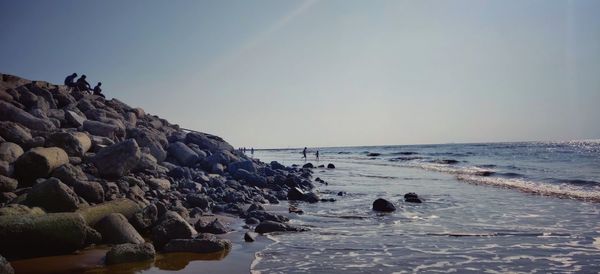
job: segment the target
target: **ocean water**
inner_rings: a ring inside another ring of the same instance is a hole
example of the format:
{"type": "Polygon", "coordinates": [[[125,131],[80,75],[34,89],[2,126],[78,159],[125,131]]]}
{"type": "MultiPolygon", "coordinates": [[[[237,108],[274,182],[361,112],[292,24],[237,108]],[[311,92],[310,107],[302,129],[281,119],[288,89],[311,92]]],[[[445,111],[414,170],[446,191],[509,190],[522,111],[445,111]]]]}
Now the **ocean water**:
{"type": "MultiPolygon", "coordinates": [[[[334,163],[337,169],[316,168],[313,175],[326,181],[327,185],[314,182],[322,197],[335,198],[337,202],[324,202],[313,204],[293,203],[306,213],[292,216],[291,223],[311,227],[309,232],[277,234],[271,236],[275,242],[257,253],[251,271],[256,273],[373,273],[455,272],[460,273],[598,273],[600,269],[600,140],[590,141],[502,143],[325,148],[319,149],[322,158],[317,162],[312,153],[307,161],[316,165],[334,163]],[[376,213],[371,210],[372,202],[380,196],[393,202],[398,209],[392,213],[376,213]],[[414,191],[425,201],[421,204],[404,203],[403,194],[414,191]],[[346,196],[337,196],[340,191],[346,192],[346,196]]],[[[299,149],[257,150],[254,156],[265,162],[276,160],[286,165],[305,164],[299,149]]]]}

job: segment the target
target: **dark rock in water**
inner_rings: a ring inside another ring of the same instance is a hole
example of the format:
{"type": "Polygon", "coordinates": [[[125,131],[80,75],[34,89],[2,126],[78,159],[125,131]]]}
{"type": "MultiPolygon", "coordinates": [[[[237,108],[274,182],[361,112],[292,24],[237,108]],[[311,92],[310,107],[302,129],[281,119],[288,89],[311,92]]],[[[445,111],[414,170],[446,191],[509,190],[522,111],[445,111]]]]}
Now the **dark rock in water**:
{"type": "Polygon", "coordinates": [[[300,215],[304,213],[303,210],[299,209],[295,207],[289,207],[289,213],[295,213],[300,215]]]}
{"type": "Polygon", "coordinates": [[[190,148],[182,142],[177,142],[171,144],[168,149],[168,155],[174,158],[183,166],[193,166],[199,159],[198,155],[190,148]]]}
{"type": "Polygon", "coordinates": [[[189,239],[197,234],[196,230],[186,221],[178,214],[172,211],[168,211],[162,218],[158,225],[152,229],[151,238],[155,246],[160,249],[172,239],[189,239]]]}
{"type": "Polygon", "coordinates": [[[314,165],[311,163],[307,163],[303,165],[302,168],[314,168],[314,165]]]}
{"type": "Polygon", "coordinates": [[[322,164],[317,167],[319,168],[323,168],[326,166],[322,164]]]}
{"type": "Polygon", "coordinates": [[[209,253],[226,251],[231,249],[231,242],[228,240],[218,239],[213,235],[207,234],[203,234],[198,237],[193,239],[174,239],[170,241],[165,245],[164,250],[166,252],[181,252],[204,253],[209,253]]]}
{"type": "Polygon", "coordinates": [[[3,274],[14,274],[14,270],[10,264],[5,258],[0,255],[0,273],[3,274]]]}
{"type": "Polygon", "coordinates": [[[66,185],[56,178],[51,178],[43,182],[37,184],[33,186],[27,196],[26,203],[31,206],[38,206],[43,208],[49,212],[62,212],[75,211],[78,207],[79,200],[77,195],[66,185]]]}
{"type": "Polygon", "coordinates": [[[106,257],[106,264],[109,265],[115,264],[137,262],[141,261],[154,260],[156,253],[154,248],[151,243],[135,244],[128,243],[114,246],[107,252],[106,257]]]}
{"type": "Polygon", "coordinates": [[[303,200],[305,195],[304,191],[296,187],[292,187],[288,192],[287,197],[288,200],[303,200]]]}
{"type": "Polygon", "coordinates": [[[246,224],[253,225],[260,223],[260,219],[259,221],[258,219],[253,217],[248,217],[250,218],[246,218],[245,221],[246,224]]]}
{"type": "Polygon", "coordinates": [[[140,159],[141,155],[139,147],[134,139],[129,139],[102,149],[97,153],[93,159],[94,164],[98,170],[98,174],[102,177],[109,178],[118,178],[125,175],[137,165],[140,159]]]}
{"type": "Polygon", "coordinates": [[[450,159],[437,159],[439,160],[434,160],[431,162],[441,164],[446,164],[450,165],[459,163],[459,161],[458,160],[450,159]]]}
{"type": "Polygon", "coordinates": [[[304,195],[303,200],[304,201],[311,203],[315,203],[319,202],[320,198],[319,197],[316,193],[312,192],[309,192],[304,195]]]}
{"type": "Polygon", "coordinates": [[[327,166],[328,169],[335,169],[335,165],[331,163],[330,162],[327,166]]]}
{"type": "Polygon", "coordinates": [[[23,150],[18,144],[9,142],[5,142],[0,144],[0,161],[5,161],[9,163],[9,164],[15,162],[20,156],[24,154],[23,150]]]}
{"type": "Polygon", "coordinates": [[[250,233],[249,231],[245,233],[244,238],[245,242],[254,242],[256,238],[258,235],[257,233],[251,232],[250,233]]]}
{"type": "Polygon", "coordinates": [[[0,176],[0,192],[11,192],[17,189],[18,183],[18,181],[12,178],[1,175],[0,176]]]}
{"type": "Polygon", "coordinates": [[[345,196],[347,193],[343,191],[341,191],[337,193],[337,196],[345,196]]]}
{"type": "Polygon", "coordinates": [[[275,232],[296,231],[306,231],[306,229],[304,228],[297,227],[282,223],[273,221],[263,221],[255,228],[255,232],[262,234],[266,233],[275,232]]]}
{"type": "Polygon", "coordinates": [[[319,200],[322,202],[334,202],[337,200],[333,198],[323,198],[319,200]]]}
{"type": "Polygon", "coordinates": [[[249,218],[253,218],[257,219],[262,222],[263,221],[267,220],[279,222],[288,222],[289,220],[286,216],[277,215],[269,212],[261,211],[256,210],[258,211],[253,211],[249,212],[247,217],[249,218]]]}
{"type": "Polygon", "coordinates": [[[411,192],[404,195],[405,202],[416,203],[422,203],[422,201],[418,196],[416,193],[411,192]]]}
{"type": "Polygon", "coordinates": [[[144,243],[144,239],[127,220],[122,214],[114,213],[107,216],[102,219],[95,225],[95,229],[102,235],[102,238],[105,243],[114,244],[121,244],[125,243],[140,244],[144,243]]]}
{"type": "Polygon", "coordinates": [[[373,203],[373,209],[374,211],[387,212],[391,212],[396,210],[396,207],[390,202],[384,199],[380,198],[377,198],[373,203]]]}
{"type": "Polygon", "coordinates": [[[379,156],[382,154],[378,153],[368,153],[367,156],[370,157],[374,157],[379,156]]]}
{"type": "Polygon", "coordinates": [[[24,154],[15,162],[14,171],[16,176],[20,183],[19,187],[24,187],[31,186],[37,178],[47,178],[53,170],[69,162],[69,158],[65,151],[57,147],[43,148],[45,147],[37,147],[32,149],[31,149],[24,154]]]}
{"type": "Polygon", "coordinates": [[[198,232],[203,233],[220,234],[224,234],[230,231],[226,228],[226,226],[218,219],[214,219],[211,223],[207,223],[201,219],[195,224],[195,228],[198,232]]]}

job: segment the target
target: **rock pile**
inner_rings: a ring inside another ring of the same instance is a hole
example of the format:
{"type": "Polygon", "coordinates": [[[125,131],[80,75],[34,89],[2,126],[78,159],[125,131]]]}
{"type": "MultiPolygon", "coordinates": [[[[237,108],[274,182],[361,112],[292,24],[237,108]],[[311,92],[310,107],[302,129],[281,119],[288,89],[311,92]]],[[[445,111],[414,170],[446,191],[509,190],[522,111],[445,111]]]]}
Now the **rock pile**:
{"type": "Polygon", "coordinates": [[[69,253],[94,243],[123,244],[114,248],[107,259],[109,263],[150,259],[154,257],[154,250],[166,252],[211,252],[229,248],[232,243],[214,237],[205,232],[218,233],[227,231],[219,223],[197,224],[200,234],[192,225],[192,217],[214,212],[233,214],[260,222],[258,232],[302,230],[285,224],[287,218],[270,213],[259,207],[249,212],[243,209],[245,204],[277,203],[290,197],[312,202],[319,198],[310,193],[312,172],[309,168],[287,167],[275,162],[266,164],[245,156],[220,137],[204,133],[186,130],[157,116],[147,114],[143,109],[132,107],[116,99],[107,100],[102,97],[70,90],[65,86],[39,81],[32,81],[0,73],[0,239],[0,254],[9,259],[69,253]],[[149,247],[141,236],[150,233],[154,247],[149,247]],[[133,259],[122,258],[132,253],[133,259]]]}

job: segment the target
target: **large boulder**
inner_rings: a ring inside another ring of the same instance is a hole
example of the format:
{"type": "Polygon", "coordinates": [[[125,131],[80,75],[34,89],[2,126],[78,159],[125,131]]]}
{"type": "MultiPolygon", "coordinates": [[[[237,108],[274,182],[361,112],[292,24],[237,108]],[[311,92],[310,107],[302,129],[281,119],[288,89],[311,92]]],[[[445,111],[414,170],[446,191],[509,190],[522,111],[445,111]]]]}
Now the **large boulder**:
{"type": "Polygon", "coordinates": [[[0,144],[0,161],[5,161],[9,163],[12,163],[16,161],[24,152],[22,148],[17,144],[9,142],[5,142],[0,144]]]}
{"type": "Polygon", "coordinates": [[[8,121],[0,121],[0,136],[7,141],[22,145],[27,143],[33,138],[29,129],[22,126],[20,124],[8,121]]]}
{"type": "Polygon", "coordinates": [[[106,178],[118,178],[125,175],[138,164],[141,156],[139,148],[136,141],[132,139],[129,139],[102,149],[97,153],[93,159],[93,163],[97,167],[99,176],[106,178]]]}
{"type": "Polygon", "coordinates": [[[79,181],[87,181],[88,178],[81,168],[77,166],[67,163],[55,169],[51,174],[51,176],[59,179],[67,185],[72,186],[79,181]]]}
{"type": "Polygon", "coordinates": [[[153,131],[149,129],[143,128],[134,128],[127,131],[127,138],[134,138],[140,147],[147,147],[152,155],[155,157],[158,162],[164,161],[167,156],[167,153],[163,147],[161,140],[166,143],[166,137],[160,135],[163,133],[153,131]]]}
{"type": "Polygon", "coordinates": [[[82,248],[88,243],[93,241],[97,234],[94,230],[87,225],[81,215],[76,213],[52,213],[54,214],[38,215],[0,216],[0,239],[2,239],[0,246],[0,254],[9,258],[18,258],[66,254],[82,248]]]}
{"type": "Polygon", "coordinates": [[[220,137],[204,133],[195,132],[191,132],[186,135],[185,142],[188,143],[192,143],[198,145],[200,149],[208,150],[214,153],[220,151],[224,150],[232,152],[234,151],[234,148],[228,143],[221,138],[220,137]]]}
{"type": "Polygon", "coordinates": [[[49,212],[63,212],[74,211],[78,209],[79,200],[77,195],[66,185],[56,178],[51,178],[43,182],[34,185],[29,192],[26,199],[26,203],[31,206],[38,206],[43,208],[49,212]]]}
{"type": "Polygon", "coordinates": [[[105,193],[103,188],[101,184],[97,182],[91,181],[77,181],[72,185],[76,194],[83,198],[86,201],[92,203],[102,203],[104,200],[105,193]]]}
{"type": "Polygon", "coordinates": [[[55,128],[54,124],[48,120],[38,118],[23,110],[18,108],[11,104],[4,101],[0,101],[0,121],[10,121],[18,123],[30,129],[42,131],[49,131],[55,128]]]}
{"type": "Polygon", "coordinates": [[[151,238],[155,246],[160,249],[172,239],[189,239],[197,234],[196,230],[185,220],[177,213],[172,211],[168,211],[162,218],[156,226],[152,229],[151,238]]]}
{"type": "Polygon", "coordinates": [[[152,244],[148,243],[140,244],[134,244],[128,243],[114,246],[107,252],[105,261],[107,265],[136,262],[152,260],[155,258],[156,253],[154,248],[152,244]]]}
{"type": "Polygon", "coordinates": [[[50,135],[46,142],[46,146],[53,146],[62,148],[69,156],[82,157],[90,149],[92,144],[90,137],[86,134],[82,132],[75,132],[71,133],[65,132],[57,132],[50,135]]]}
{"type": "Polygon", "coordinates": [[[87,223],[91,226],[93,226],[104,217],[109,215],[113,213],[119,213],[123,215],[129,219],[136,213],[140,210],[139,205],[135,202],[131,200],[123,198],[110,201],[94,206],[83,208],[77,211],[77,212],[81,214],[87,223]]]}
{"type": "Polygon", "coordinates": [[[0,176],[0,192],[11,192],[17,189],[18,183],[18,181],[12,178],[1,175],[0,176]]]}
{"type": "Polygon", "coordinates": [[[67,110],[66,112],[65,110],[65,120],[71,124],[72,125],[78,128],[83,126],[85,121],[87,120],[85,117],[71,110],[67,110]]]}
{"type": "Polygon", "coordinates": [[[68,154],[63,149],[56,147],[51,147],[47,148],[41,147],[37,147],[28,151],[18,158],[15,164],[14,171],[16,176],[19,181],[21,187],[31,186],[36,178],[45,178],[49,176],[53,170],[69,162],[68,154]]]}
{"type": "Polygon", "coordinates": [[[116,136],[119,129],[118,127],[112,124],[102,122],[98,121],[89,120],[85,120],[83,123],[83,129],[89,132],[90,134],[100,136],[106,137],[111,139],[115,139],[116,136]]]}
{"type": "Polygon", "coordinates": [[[141,244],[145,242],[142,237],[128,221],[122,214],[117,213],[113,213],[101,219],[95,226],[95,228],[102,236],[102,238],[105,243],[114,244],[121,244],[126,243],[141,244]]]}
{"type": "Polygon", "coordinates": [[[206,222],[202,219],[199,219],[194,226],[196,230],[200,233],[220,234],[224,234],[228,232],[229,232],[229,230],[220,220],[216,218],[211,222],[206,222]]]}
{"type": "Polygon", "coordinates": [[[174,158],[183,166],[193,166],[199,159],[198,155],[190,148],[182,142],[176,142],[169,145],[168,152],[169,156],[174,158]]]}
{"type": "Polygon", "coordinates": [[[222,239],[217,239],[214,235],[204,234],[194,239],[175,239],[171,240],[165,245],[164,250],[166,252],[181,252],[204,253],[210,253],[227,251],[231,249],[231,241],[222,239]]]}
{"type": "Polygon", "coordinates": [[[373,206],[372,207],[374,211],[385,212],[391,212],[396,210],[396,208],[393,203],[389,202],[389,201],[382,198],[378,198],[373,202],[373,206]]]}
{"type": "Polygon", "coordinates": [[[230,174],[234,174],[236,173],[238,169],[243,169],[251,173],[256,173],[257,171],[256,167],[252,161],[250,160],[242,160],[244,161],[239,161],[231,163],[228,166],[228,170],[230,174]]]}
{"type": "Polygon", "coordinates": [[[150,227],[157,221],[158,217],[158,209],[155,204],[151,204],[146,207],[140,211],[136,213],[130,220],[131,224],[139,231],[142,232],[150,227]]]}

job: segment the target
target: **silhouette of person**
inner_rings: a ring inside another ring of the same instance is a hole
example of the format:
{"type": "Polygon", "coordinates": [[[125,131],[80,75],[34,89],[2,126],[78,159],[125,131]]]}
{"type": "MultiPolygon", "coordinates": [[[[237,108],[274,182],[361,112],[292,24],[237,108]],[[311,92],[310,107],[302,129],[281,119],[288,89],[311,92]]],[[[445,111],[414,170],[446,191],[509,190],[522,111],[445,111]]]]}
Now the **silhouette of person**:
{"type": "Polygon", "coordinates": [[[96,86],[93,89],[93,94],[104,98],[106,97],[102,94],[102,90],[100,86],[101,86],[101,82],[98,82],[96,86]]]}
{"type": "Polygon", "coordinates": [[[319,151],[317,150],[315,154],[317,162],[319,159],[319,151]]]}
{"type": "Polygon", "coordinates": [[[254,153],[254,149],[252,146],[251,151],[251,155],[255,154],[254,153]]]}
{"type": "Polygon", "coordinates": [[[86,79],[86,75],[83,75],[77,80],[76,84],[77,88],[81,91],[87,91],[91,90],[91,85],[84,79],[86,79]]]}
{"type": "Polygon", "coordinates": [[[303,150],[303,157],[306,161],[307,157],[307,148],[306,146],[303,150]]]}
{"type": "Polygon", "coordinates": [[[75,79],[77,76],[77,74],[75,73],[72,74],[66,77],[64,81],[64,85],[68,86],[69,87],[76,87],[75,79]]]}

